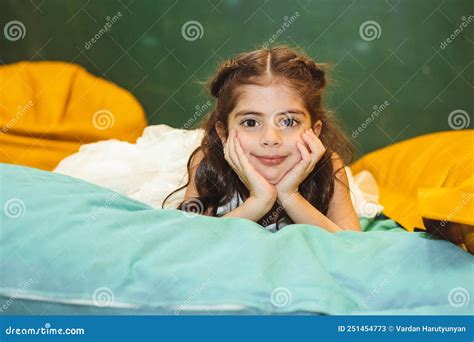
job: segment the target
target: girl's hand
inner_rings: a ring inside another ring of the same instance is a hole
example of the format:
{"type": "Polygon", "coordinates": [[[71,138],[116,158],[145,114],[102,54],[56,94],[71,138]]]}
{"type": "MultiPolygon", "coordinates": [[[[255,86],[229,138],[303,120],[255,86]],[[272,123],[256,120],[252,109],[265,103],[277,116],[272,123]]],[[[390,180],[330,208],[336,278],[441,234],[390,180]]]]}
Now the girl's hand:
{"type": "Polygon", "coordinates": [[[276,187],[268,182],[254,167],[250,162],[244,153],[236,130],[232,129],[229,133],[227,141],[224,147],[224,155],[225,159],[236,173],[250,192],[250,196],[265,204],[266,208],[268,205],[268,211],[272,207],[277,197],[276,187]]]}
{"type": "Polygon", "coordinates": [[[299,186],[313,170],[315,165],[322,157],[326,150],[320,139],[315,134],[312,129],[307,129],[301,135],[303,140],[309,145],[310,152],[306,147],[303,142],[298,141],[297,144],[302,160],[292,168],[280,181],[276,186],[279,199],[285,199],[297,192],[299,186]]]}

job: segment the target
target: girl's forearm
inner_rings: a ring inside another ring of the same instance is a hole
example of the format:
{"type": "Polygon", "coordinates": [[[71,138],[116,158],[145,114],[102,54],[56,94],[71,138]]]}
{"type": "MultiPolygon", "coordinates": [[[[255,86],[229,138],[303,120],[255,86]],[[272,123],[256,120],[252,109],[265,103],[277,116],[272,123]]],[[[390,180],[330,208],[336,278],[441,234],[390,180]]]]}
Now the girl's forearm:
{"type": "Polygon", "coordinates": [[[267,203],[254,198],[255,197],[250,197],[243,202],[240,206],[224,215],[221,217],[236,217],[248,219],[256,222],[259,220],[272,208],[273,204],[269,202],[267,203]]]}
{"type": "Polygon", "coordinates": [[[295,223],[308,224],[314,225],[325,229],[330,232],[335,232],[343,230],[339,226],[329,219],[312,205],[303,197],[297,192],[290,195],[280,195],[277,200],[280,204],[295,223]]]}

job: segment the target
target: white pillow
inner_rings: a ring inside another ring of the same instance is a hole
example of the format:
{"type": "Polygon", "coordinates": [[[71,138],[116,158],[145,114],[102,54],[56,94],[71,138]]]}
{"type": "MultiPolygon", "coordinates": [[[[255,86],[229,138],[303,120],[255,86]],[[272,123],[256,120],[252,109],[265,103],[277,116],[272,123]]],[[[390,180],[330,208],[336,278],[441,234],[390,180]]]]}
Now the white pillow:
{"type": "MultiPolygon", "coordinates": [[[[155,208],[160,208],[167,195],[172,191],[186,183],[187,179],[187,161],[193,150],[199,146],[204,134],[204,129],[189,130],[173,128],[167,125],[161,124],[146,127],[143,134],[134,144],[114,139],[83,145],[78,152],[63,159],[53,171],[84,180],[97,185],[108,188],[145,203],[155,208]]],[[[378,189],[374,178],[368,171],[364,171],[353,177],[350,167],[345,167],[349,183],[352,201],[359,217],[374,217],[383,210],[378,201],[378,189]]],[[[176,208],[184,197],[185,188],[171,196],[166,203],[166,208],[176,208]]]]}

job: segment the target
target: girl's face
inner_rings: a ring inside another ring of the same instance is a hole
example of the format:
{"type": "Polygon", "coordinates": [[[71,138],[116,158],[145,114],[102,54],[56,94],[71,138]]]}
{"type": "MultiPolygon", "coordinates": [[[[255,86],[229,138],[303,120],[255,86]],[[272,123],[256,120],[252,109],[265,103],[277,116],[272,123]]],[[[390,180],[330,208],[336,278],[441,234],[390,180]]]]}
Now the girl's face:
{"type": "MultiPolygon", "coordinates": [[[[283,177],[290,170],[302,159],[296,144],[298,140],[307,147],[307,145],[301,137],[304,130],[311,127],[310,116],[299,97],[292,89],[282,85],[273,85],[265,87],[254,85],[245,85],[240,88],[241,94],[237,104],[228,117],[228,133],[232,129],[236,130],[245,155],[258,172],[272,184],[277,184],[283,177]],[[261,157],[284,157],[276,160],[266,160],[261,157]]],[[[226,138],[223,133],[222,124],[218,123],[216,127],[222,142],[226,143],[226,138]]],[[[318,120],[313,129],[318,137],[323,124],[318,120]]]]}

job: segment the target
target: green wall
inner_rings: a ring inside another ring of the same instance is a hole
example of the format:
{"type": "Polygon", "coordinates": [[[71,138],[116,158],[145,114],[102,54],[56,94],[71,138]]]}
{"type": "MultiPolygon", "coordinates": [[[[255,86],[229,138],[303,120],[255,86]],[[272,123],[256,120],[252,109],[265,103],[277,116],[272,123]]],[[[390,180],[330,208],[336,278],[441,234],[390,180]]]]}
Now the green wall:
{"type": "Polygon", "coordinates": [[[328,91],[328,105],[342,120],[347,134],[352,135],[359,154],[424,133],[451,129],[448,115],[455,110],[462,110],[451,126],[467,128],[473,125],[457,119],[468,119],[472,109],[474,23],[469,0],[423,1],[314,1],[242,1],[236,0],[122,1],[44,1],[38,0],[26,1],[0,0],[0,23],[3,34],[0,38],[0,52],[1,64],[24,60],[62,60],[84,65],[90,72],[110,80],[131,91],[143,105],[151,124],[166,124],[181,128],[192,118],[202,118],[202,113],[210,99],[199,83],[211,75],[220,61],[239,52],[259,47],[275,35],[275,44],[284,43],[301,46],[318,62],[333,63],[333,84],[328,91]],[[12,20],[21,21],[25,28],[25,38],[11,41],[5,38],[4,26],[12,20]],[[193,20],[200,23],[202,36],[185,39],[182,33],[183,24],[193,20]],[[379,37],[364,36],[359,27],[367,21],[374,21],[380,26],[379,37]],[[369,117],[374,119],[362,130],[362,125],[369,117]],[[112,25],[107,31],[100,33],[108,21],[112,25]],[[450,43],[442,44],[452,34],[454,38],[450,43]],[[100,38],[95,42],[90,41],[96,34],[100,38]],[[363,132],[352,134],[359,126],[363,132]]]}

